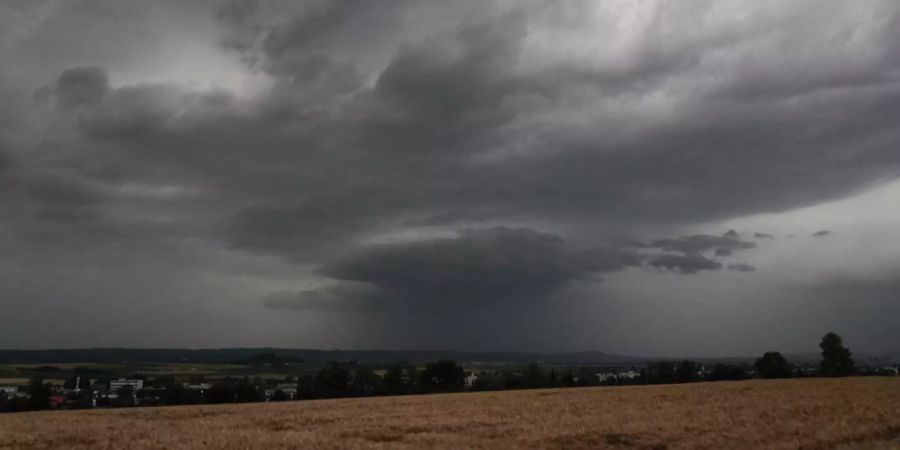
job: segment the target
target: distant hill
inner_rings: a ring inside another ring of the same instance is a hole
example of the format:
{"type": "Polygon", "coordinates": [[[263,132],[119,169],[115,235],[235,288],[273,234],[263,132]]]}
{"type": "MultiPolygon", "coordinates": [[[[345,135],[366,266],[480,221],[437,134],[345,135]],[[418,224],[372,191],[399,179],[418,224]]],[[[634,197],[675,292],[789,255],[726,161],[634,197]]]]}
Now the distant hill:
{"type": "Polygon", "coordinates": [[[287,356],[278,356],[273,352],[272,352],[255,355],[241,360],[233,361],[234,364],[254,366],[258,367],[262,366],[267,367],[280,367],[304,362],[304,359],[287,356]]]}
{"type": "MultiPolygon", "coordinates": [[[[509,352],[476,352],[425,350],[332,350],[264,348],[176,349],[119,348],[91,348],[83,349],[0,350],[0,364],[42,364],[83,362],[88,363],[188,363],[227,364],[231,363],[249,365],[296,363],[302,362],[318,364],[330,361],[355,361],[372,364],[404,361],[417,364],[436,361],[442,359],[450,359],[470,365],[485,364],[519,364],[530,363],[588,365],[639,365],[650,361],[686,359],[680,358],[638,357],[591,351],[563,353],[509,352]]],[[[900,353],[854,353],[854,357],[858,362],[900,362],[900,353]]],[[[724,362],[737,363],[752,363],[757,356],[728,358],[688,358],[704,363],[724,362]]],[[[814,362],[819,360],[818,354],[786,355],[791,362],[814,362]]]]}
{"type": "Polygon", "coordinates": [[[600,352],[544,353],[439,351],[425,350],[336,350],[257,348],[187,349],[108,348],[80,349],[6,350],[0,350],[0,363],[11,364],[35,364],[77,362],[92,363],[177,363],[181,362],[226,364],[231,363],[253,365],[292,362],[322,363],[329,361],[357,361],[363,363],[381,363],[405,361],[415,364],[447,359],[473,364],[497,364],[508,363],[513,364],[534,362],[552,364],[640,364],[648,359],[621,355],[613,355],[600,352]]]}

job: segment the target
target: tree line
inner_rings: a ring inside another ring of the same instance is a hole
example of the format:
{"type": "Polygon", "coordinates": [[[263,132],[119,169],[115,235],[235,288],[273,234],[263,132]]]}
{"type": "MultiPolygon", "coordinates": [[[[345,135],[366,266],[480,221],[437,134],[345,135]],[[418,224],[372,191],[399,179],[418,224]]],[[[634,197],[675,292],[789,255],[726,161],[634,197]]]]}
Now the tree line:
{"type": "MultiPolygon", "coordinates": [[[[639,369],[599,374],[597,367],[545,367],[538,364],[499,370],[467,371],[454,360],[443,360],[427,364],[422,369],[408,363],[391,364],[380,375],[367,366],[354,362],[331,362],[317,372],[285,380],[296,384],[290,395],[284,390],[276,390],[273,395],[266,396],[264,382],[260,379],[226,377],[215,381],[206,389],[187,389],[170,375],[147,380],[146,388],[134,393],[129,385],[118,389],[116,403],[104,403],[93,398],[88,378],[72,378],[65,383],[68,398],[74,405],[91,406],[131,406],[135,401],[142,405],[173,405],[211,403],[230,403],[391,395],[402,395],[453,392],[612,385],[686,383],[706,381],[744,380],[750,378],[786,378],[802,376],[821,376],[836,377],[853,375],[858,373],[850,351],[843,344],[841,337],[834,333],[828,333],[820,341],[822,359],[813,373],[796,368],[779,351],[766,352],[752,364],[732,364],[720,363],[706,367],[692,360],[654,362],[639,369]],[[77,386],[81,392],[73,392],[77,386]]],[[[41,378],[33,378],[26,389],[28,397],[4,396],[0,391],[0,411],[14,411],[48,409],[53,389],[41,378]]]]}

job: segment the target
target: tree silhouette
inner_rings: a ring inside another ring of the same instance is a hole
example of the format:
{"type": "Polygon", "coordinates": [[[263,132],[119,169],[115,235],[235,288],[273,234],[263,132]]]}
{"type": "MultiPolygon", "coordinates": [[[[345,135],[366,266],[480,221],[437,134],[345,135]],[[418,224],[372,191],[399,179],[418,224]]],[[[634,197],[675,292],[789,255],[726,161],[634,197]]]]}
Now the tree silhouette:
{"type": "Polygon", "coordinates": [[[675,373],[676,381],[684,383],[698,381],[700,377],[699,373],[700,371],[700,365],[693,361],[685,360],[676,365],[675,373]]]}
{"type": "Polygon", "coordinates": [[[835,333],[830,332],[822,338],[820,345],[822,352],[822,360],[819,365],[819,373],[824,376],[835,377],[847,376],[856,372],[856,368],[849,349],[845,348],[841,337],[835,333]]]}
{"type": "Polygon", "coordinates": [[[415,367],[407,363],[399,363],[388,368],[384,376],[384,385],[385,391],[389,394],[406,394],[412,392],[416,381],[416,371],[415,367]]]}
{"type": "Polygon", "coordinates": [[[118,398],[118,403],[125,406],[132,406],[135,393],[134,388],[130,385],[126,385],[119,387],[116,391],[118,398]]]}
{"type": "Polygon", "coordinates": [[[642,370],[641,378],[644,383],[653,384],[664,384],[676,382],[676,366],[672,362],[664,361],[652,363],[642,370]]]}
{"type": "Polygon", "coordinates": [[[332,362],[317,373],[315,380],[315,391],[317,395],[326,398],[347,396],[351,380],[351,371],[337,362],[332,362]]]}
{"type": "Polygon", "coordinates": [[[425,369],[422,373],[420,380],[425,391],[453,391],[462,389],[465,382],[465,370],[457,364],[454,360],[442,360],[435,363],[431,363],[427,364],[425,369]]]}
{"type": "Polygon", "coordinates": [[[746,378],[746,372],[742,366],[719,363],[714,366],[707,377],[708,380],[712,381],[735,380],[742,380],[746,378]]]}
{"type": "Polygon", "coordinates": [[[792,373],[791,368],[788,362],[780,352],[767,352],[761,357],[755,361],[754,368],[760,378],[789,378],[792,373]]]}
{"type": "Polygon", "coordinates": [[[30,380],[28,389],[29,399],[29,409],[34,410],[42,410],[50,408],[49,401],[51,394],[51,388],[49,384],[45,384],[43,378],[39,377],[35,377],[30,380]]]}

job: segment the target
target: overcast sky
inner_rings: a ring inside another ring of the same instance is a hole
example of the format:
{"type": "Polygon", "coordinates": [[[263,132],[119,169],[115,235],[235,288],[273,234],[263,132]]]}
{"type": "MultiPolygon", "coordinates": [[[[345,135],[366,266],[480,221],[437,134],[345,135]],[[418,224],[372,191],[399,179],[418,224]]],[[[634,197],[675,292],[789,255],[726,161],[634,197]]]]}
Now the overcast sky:
{"type": "Polygon", "coordinates": [[[502,1],[233,1],[11,0],[0,3],[0,348],[115,346],[172,347],[279,346],[285,347],[550,351],[588,350],[655,356],[711,356],[816,351],[820,336],[835,330],[853,351],[900,351],[900,4],[894,0],[502,1]]]}

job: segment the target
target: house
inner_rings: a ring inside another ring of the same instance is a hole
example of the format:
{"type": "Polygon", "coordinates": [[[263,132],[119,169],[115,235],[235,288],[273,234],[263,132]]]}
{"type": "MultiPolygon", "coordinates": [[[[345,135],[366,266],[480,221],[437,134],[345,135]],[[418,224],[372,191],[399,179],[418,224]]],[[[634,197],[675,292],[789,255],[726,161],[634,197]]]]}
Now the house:
{"type": "Polygon", "coordinates": [[[294,400],[298,398],[298,390],[296,384],[278,384],[276,387],[272,388],[265,389],[264,393],[267,401],[271,400],[279,390],[283,392],[288,400],[294,400]]]}
{"type": "Polygon", "coordinates": [[[109,383],[109,390],[113,392],[117,392],[121,388],[127,387],[131,387],[133,393],[139,390],[143,389],[144,380],[138,379],[127,379],[121,378],[116,380],[111,380],[109,383]]]}
{"type": "Polygon", "coordinates": [[[631,380],[640,377],[640,372],[633,369],[619,369],[617,368],[599,372],[595,374],[601,383],[604,382],[616,380],[631,380]]]}
{"type": "Polygon", "coordinates": [[[161,405],[166,392],[166,388],[157,387],[143,388],[135,393],[135,400],[136,404],[144,406],[154,406],[161,405]]]}
{"type": "Polygon", "coordinates": [[[19,391],[17,386],[0,386],[0,399],[24,396],[26,394],[19,391]]]}

